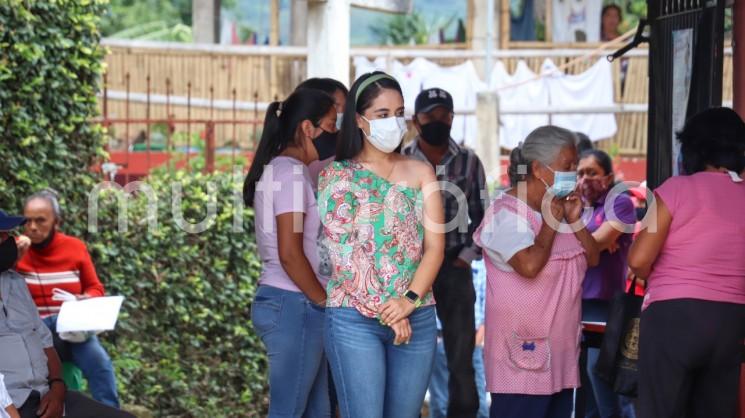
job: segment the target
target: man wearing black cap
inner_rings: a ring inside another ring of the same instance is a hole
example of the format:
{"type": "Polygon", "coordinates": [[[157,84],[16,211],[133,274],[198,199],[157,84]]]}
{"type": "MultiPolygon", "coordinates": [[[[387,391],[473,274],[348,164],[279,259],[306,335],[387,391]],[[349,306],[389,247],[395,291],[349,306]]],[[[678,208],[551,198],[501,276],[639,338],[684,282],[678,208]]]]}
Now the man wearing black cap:
{"type": "Polygon", "coordinates": [[[53,346],[52,334],[39,317],[37,308],[30,295],[24,278],[13,269],[21,253],[31,242],[25,237],[16,238],[10,235],[11,231],[25,223],[25,218],[18,216],[10,216],[0,209],[0,374],[5,375],[5,384],[14,404],[22,418],[59,418],[63,416],[73,418],[105,417],[118,418],[134,418],[131,414],[108,407],[74,391],[67,391],[62,377],[62,365],[53,346]]]}
{"type": "MultiPolygon", "coordinates": [[[[444,89],[435,88],[421,91],[416,100],[413,122],[419,134],[415,140],[403,149],[403,154],[430,163],[435,169],[438,180],[445,185],[442,194],[445,207],[446,235],[446,250],[445,259],[433,287],[438,317],[442,324],[442,332],[449,373],[448,391],[449,395],[448,418],[475,418],[479,408],[479,397],[476,389],[473,364],[473,354],[476,337],[474,317],[475,294],[472,277],[471,262],[481,257],[481,251],[474,243],[472,237],[474,230],[482,221],[484,214],[482,191],[486,191],[483,165],[473,151],[457,144],[450,136],[454,115],[452,96],[444,89]]],[[[483,332],[478,333],[483,339],[483,332]]]]}

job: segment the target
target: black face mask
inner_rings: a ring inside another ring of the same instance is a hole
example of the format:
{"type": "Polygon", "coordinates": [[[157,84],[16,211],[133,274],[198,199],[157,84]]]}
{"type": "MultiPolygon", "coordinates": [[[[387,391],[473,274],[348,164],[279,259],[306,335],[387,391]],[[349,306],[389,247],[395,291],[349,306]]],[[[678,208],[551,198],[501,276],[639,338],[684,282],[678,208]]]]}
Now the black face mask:
{"type": "Polygon", "coordinates": [[[18,256],[18,250],[16,244],[15,238],[9,237],[0,244],[0,272],[4,272],[12,268],[15,264],[17,260],[18,256]]]}
{"type": "Polygon", "coordinates": [[[339,133],[331,133],[324,130],[317,138],[313,139],[313,143],[317,151],[320,160],[322,161],[334,156],[336,151],[337,140],[339,133]]]}
{"type": "Polygon", "coordinates": [[[46,238],[41,242],[37,244],[31,244],[32,248],[39,250],[41,250],[49,246],[50,242],[51,243],[55,236],[56,232],[56,227],[53,227],[50,232],[50,233],[47,238],[46,238]]]}
{"type": "Polygon", "coordinates": [[[435,122],[431,122],[421,126],[421,136],[424,141],[433,146],[441,146],[447,143],[450,137],[451,125],[444,122],[436,121],[435,122]]]}
{"type": "Polygon", "coordinates": [[[642,221],[644,217],[645,217],[647,212],[647,208],[645,207],[640,207],[635,209],[637,221],[642,221]]]}

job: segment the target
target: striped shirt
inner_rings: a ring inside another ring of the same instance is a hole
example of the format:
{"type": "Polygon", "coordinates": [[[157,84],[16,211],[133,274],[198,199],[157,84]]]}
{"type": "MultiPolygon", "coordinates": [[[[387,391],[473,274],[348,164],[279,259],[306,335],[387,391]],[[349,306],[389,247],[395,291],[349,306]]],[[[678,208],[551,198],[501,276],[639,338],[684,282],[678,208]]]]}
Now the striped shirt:
{"type": "Polygon", "coordinates": [[[52,300],[54,287],[76,295],[84,294],[91,297],[104,296],[104,288],[99,280],[86,246],[83,242],[76,238],[64,234],[57,231],[51,242],[45,247],[40,249],[32,246],[17,265],[16,270],[23,276],[42,317],[50,316],[59,313],[62,302],[52,300]]]}
{"type": "MultiPolygon", "coordinates": [[[[442,196],[444,205],[446,228],[446,254],[453,257],[457,257],[468,263],[481,258],[481,249],[474,244],[472,236],[476,227],[481,224],[485,210],[484,202],[488,200],[484,169],[480,160],[473,151],[463,146],[459,146],[454,140],[450,139],[448,151],[435,169],[438,181],[443,185],[442,196]]],[[[402,154],[429,163],[427,158],[418,146],[419,137],[402,149],[402,154]]]]}

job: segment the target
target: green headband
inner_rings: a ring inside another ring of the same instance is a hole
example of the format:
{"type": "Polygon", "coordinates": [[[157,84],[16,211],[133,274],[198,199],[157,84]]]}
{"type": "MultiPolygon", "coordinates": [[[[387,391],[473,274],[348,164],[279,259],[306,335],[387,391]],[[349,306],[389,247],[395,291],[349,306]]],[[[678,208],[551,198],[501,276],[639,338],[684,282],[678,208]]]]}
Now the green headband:
{"type": "Polygon", "coordinates": [[[355,104],[356,104],[362,92],[368,87],[372,84],[382,79],[388,79],[396,81],[394,78],[387,74],[380,73],[382,74],[377,74],[370,77],[363,81],[358,88],[356,94],[355,100],[355,104]]]}

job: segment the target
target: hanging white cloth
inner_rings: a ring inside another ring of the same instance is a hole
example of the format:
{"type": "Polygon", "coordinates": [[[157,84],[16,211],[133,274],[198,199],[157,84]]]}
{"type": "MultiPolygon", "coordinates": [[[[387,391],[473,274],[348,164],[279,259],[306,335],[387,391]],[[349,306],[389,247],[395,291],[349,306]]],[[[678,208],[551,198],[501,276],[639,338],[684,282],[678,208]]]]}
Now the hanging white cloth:
{"type": "MultiPolygon", "coordinates": [[[[593,107],[610,106],[614,105],[612,65],[602,58],[586,72],[578,75],[566,75],[559,71],[554,63],[548,59],[544,62],[540,78],[522,61],[518,63],[514,74],[509,74],[502,62],[497,62],[490,76],[488,85],[479,78],[474,65],[471,61],[452,67],[442,67],[426,59],[418,58],[407,64],[381,57],[371,61],[364,57],[355,57],[354,63],[357,76],[373,71],[386,71],[399,81],[402,88],[407,113],[413,113],[416,96],[424,89],[437,87],[448,91],[453,97],[456,115],[451,132],[453,139],[475,149],[478,129],[475,113],[478,93],[487,89],[496,90],[500,96],[500,109],[542,107],[593,107]],[[464,110],[471,114],[462,115],[464,110]]],[[[614,114],[553,115],[550,119],[547,114],[500,115],[500,145],[511,150],[534,129],[550,123],[587,134],[594,141],[611,137],[618,131],[614,114]]]]}
{"type": "MultiPolygon", "coordinates": [[[[543,65],[543,74],[549,73],[545,78],[549,91],[551,107],[602,107],[614,105],[614,97],[612,71],[611,63],[604,59],[600,59],[585,72],[575,75],[567,75],[556,70],[556,66],[552,61],[547,59],[543,65]]],[[[606,114],[570,114],[552,115],[551,124],[572,130],[585,133],[591,140],[596,141],[609,138],[615,135],[617,131],[616,119],[614,114],[604,113],[606,114]]]]}
{"type": "Polygon", "coordinates": [[[413,113],[416,98],[420,92],[424,89],[424,80],[428,77],[438,72],[442,67],[424,58],[417,58],[407,65],[402,64],[398,61],[394,61],[390,74],[398,81],[402,88],[405,106],[408,113],[413,113]]]}
{"type": "Polygon", "coordinates": [[[449,67],[440,67],[424,78],[423,89],[438,88],[446,90],[452,95],[456,114],[451,131],[451,137],[457,142],[472,148],[476,145],[478,129],[475,113],[477,101],[477,94],[488,89],[488,85],[480,79],[473,63],[469,60],[460,65],[449,67]],[[459,115],[457,111],[468,111],[469,115],[459,115]]]}
{"type": "Polygon", "coordinates": [[[388,64],[386,58],[382,57],[377,57],[374,61],[370,61],[367,57],[358,56],[353,58],[353,62],[355,69],[355,80],[364,74],[376,71],[387,71],[388,64]]]}
{"type": "MultiPolygon", "coordinates": [[[[544,78],[539,78],[528,66],[522,59],[517,63],[515,74],[509,75],[503,62],[497,62],[491,75],[490,86],[492,90],[496,90],[500,99],[500,109],[518,108],[523,109],[534,107],[547,107],[549,103],[549,90],[544,78]]],[[[547,114],[533,114],[529,115],[500,115],[500,146],[510,149],[514,148],[533,130],[550,122],[547,114]]]]}

